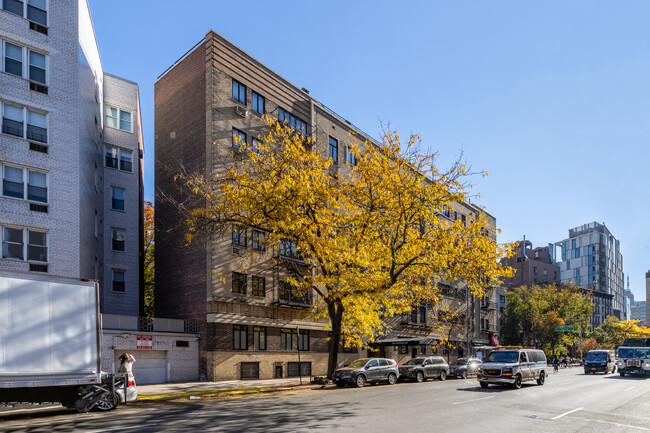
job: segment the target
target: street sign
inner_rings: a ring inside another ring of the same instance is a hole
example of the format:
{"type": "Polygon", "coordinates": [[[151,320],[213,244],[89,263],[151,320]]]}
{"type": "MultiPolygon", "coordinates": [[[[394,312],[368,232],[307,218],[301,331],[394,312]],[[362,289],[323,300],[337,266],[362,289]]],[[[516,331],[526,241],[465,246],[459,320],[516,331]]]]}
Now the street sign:
{"type": "Polygon", "coordinates": [[[575,327],[573,326],[567,326],[563,327],[558,327],[554,329],[559,332],[566,331],[574,331],[575,329],[575,327]]]}

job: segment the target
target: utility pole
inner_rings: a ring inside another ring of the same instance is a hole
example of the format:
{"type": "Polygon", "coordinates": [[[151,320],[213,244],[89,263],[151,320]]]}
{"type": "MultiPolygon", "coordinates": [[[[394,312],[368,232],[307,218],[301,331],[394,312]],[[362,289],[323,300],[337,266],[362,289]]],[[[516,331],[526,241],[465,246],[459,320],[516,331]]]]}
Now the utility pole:
{"type": "Polygon", "coordinates": [[[298,359],[299,375],[300,385],[302,385],[302,370],[301,366],[300,347],[300,329],[301,328],[297,327],[297,343],[298,359]]]}

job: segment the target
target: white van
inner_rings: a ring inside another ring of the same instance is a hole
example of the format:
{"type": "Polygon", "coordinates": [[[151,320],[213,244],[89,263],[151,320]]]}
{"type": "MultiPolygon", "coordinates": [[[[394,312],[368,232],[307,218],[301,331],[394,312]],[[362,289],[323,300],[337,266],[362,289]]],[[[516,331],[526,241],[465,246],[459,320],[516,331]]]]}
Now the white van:
{"type": "Polygon", "coordinates": [[[514,349],[496,350],[491,352],[478,371],[477,379],[482,388],[487,388],[489,384],[507,384],[511,385],[515,388],[521,388],[522,382],[536,380],[539,385],[543,385],[548,374],[546,357],[543,351],[538,349],[525,349],[514,349]]]}

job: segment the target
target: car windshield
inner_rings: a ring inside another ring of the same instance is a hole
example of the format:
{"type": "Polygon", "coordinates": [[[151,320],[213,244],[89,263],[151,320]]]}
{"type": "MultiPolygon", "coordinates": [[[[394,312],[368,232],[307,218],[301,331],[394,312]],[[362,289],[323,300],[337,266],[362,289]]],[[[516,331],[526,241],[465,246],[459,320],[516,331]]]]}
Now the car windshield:
{"type": "Polygon", "coordinates": [[[406,362],[404,365],[410,366],[413,365],[420,365],[424,362],[424,358],[415,358],[406,362]]]}
{"type": "Polygon", "coordinates": [[[458,358],[453,364],[455,366],[465,365],[467,363],[467,359],[462,358],[458,358]]]}
{"type": "Polygon", "coordinates": [[[636,349],[636,357],[639,358],[650,358],[650,349],[646,348],[642,348],[644,349],[636,349]]]}
{"type": "Polygon", "coordinates": [[[517,351],[495,351],[490,354],[487,360],[489,362],[496,362],[515,363],[518,361],[519,355],[517,351]]]}
{"type": "Polygon", "coordinates": [[[357,368],[365,366],[365,364],[370,360],[367,358],[361,358],[363,359],[358,359],[349,364],[348,367],[353,368],[357,368]]]}
{"type": "Polygon", "coordinates": [[[634,357],[634,354],[635,350],[631,348],[620,348],[618,352],[618,356],[624,358],[630,358],[634,357]]]}
{"type": "Polygon", "coordinates": [[[587,356],[587,361],[592,361],[601,362],[606,361],[608,355],[604,352],[589,352],[587,356]]]}

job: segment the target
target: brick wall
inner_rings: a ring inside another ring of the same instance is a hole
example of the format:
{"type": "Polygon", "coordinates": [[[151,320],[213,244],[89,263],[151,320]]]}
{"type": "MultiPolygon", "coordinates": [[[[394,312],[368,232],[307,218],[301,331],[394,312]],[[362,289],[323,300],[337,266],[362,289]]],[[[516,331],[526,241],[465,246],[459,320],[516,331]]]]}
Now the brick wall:
{"type": "MultiPolygon", "coordinates": [[[[156,273],[155,280],[156,316],[198,320],[201,336],[206,334],[206,259],[204,242],[197,239],[187,246],[185,236],[186,231],[185,219],[173,204],[165,199],[164,195],[170,196],[179,201],[186,201],[188,196],[180,194],[173,177],[183,169],[189,173],[205,171],[206,135],[205,45],[201,44],[155,83],[155,138],[156,142],[155,161],[156,225],[156,273]]],[[[201,339],[201,359],[199,365],[200,371],[204,373],[206,366],[204,351],[205,339],[201,339]]]]}

